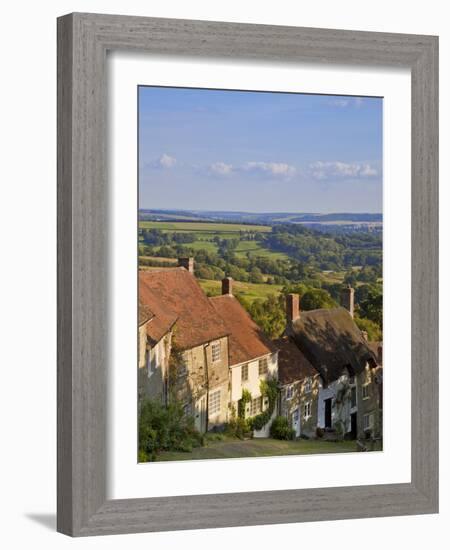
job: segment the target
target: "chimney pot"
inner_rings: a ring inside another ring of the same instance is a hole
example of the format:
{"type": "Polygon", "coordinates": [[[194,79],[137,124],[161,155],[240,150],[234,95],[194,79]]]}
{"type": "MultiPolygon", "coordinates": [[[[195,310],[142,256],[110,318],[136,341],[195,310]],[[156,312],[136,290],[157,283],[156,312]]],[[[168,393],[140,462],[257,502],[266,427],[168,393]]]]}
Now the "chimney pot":
{"type": "Polygon", "coordinates": [[[180,257],[182,258],[178,258],[178,266],[180,267],[184,267],[187,271],[193,275],[194,275],[194,258],[192,257],[180,257]]]}
{"type": "Polygon", "coordinates": [[[354,317],[354,289],[349,285],[341,290],[341,306],[348,310],[352,318],[354,317]]]}
{"type": "Polygon", "coordinates": [[[296,321],[300,316],[299,294],[288,294],[286,297],[286,316],[287,324],[290,324],[296,321]]]}
{"type": "Polygon", "coordinates": [[[231,277],[227,277],[223,279],[222,280],[222,295],[233,295],[232,288],[233,283],[233,279],[231,277]]]}

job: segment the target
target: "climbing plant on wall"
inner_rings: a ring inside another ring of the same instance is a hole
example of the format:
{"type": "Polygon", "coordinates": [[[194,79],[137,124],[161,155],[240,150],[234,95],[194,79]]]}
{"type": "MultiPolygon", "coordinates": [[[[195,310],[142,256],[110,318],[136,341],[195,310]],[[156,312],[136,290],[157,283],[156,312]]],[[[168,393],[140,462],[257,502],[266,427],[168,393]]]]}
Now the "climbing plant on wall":
{"type": "Polygon", "coordinates": [[[262,397],[267,397],[268,401],[268,406],[266,410],[259,414],[249,419],[249,423],[250,427],[254,430],[261,430],[270,420],[274,411],[278,394],[278,383],[276,379],[271,379],[267,380],[261,380],[260,385],[260,389],[262,397]]]}

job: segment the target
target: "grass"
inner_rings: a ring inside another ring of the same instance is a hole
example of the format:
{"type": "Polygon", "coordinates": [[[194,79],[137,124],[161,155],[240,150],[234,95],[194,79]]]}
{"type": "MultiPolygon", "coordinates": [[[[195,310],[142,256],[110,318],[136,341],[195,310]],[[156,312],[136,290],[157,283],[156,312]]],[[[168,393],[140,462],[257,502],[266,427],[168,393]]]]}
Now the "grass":
{"type": "Polygon", "coordinates": [[[199,250],[205,250],[212,253],[216,253],[218,252],[218,248],[216,244],[216,243],[209,241],[200,239],[196,241],[195,242],[186,244],[185,246],[191,248],[196,251],[199,250]]]}
{"type": "Polygon", "coordinates": [[[140,221],[139,226],[144,229],[156,228],[165,231],[198,232],[229,233],[237,233],[241,231],[266,232],[271,232],[271,226],[259,225],[235,224],[186,222],[169,222],[147,221],[140,221]]]}
{"type": "MultiPolygon", "coordinates": [[[[252,302],[257,299],[266,299],[270,294],[277,295],[281,290],[282,286],[280,285],[259,284],[234,281],[233,284],[233,293],[235,294],[239,293],[250,302],[252,302]]],[[[199,279],[198,281],[203,290],[210,295],[217,295],[221,294],[221,282],[213,280],[199,279]]]]}
{"type": "Polygon", "coordinates": [[[141,255],[140,254],[139,259],[151,260],[156,263],[170,263],[177,267],[178,264],[178,260],[173,258],[154,256],[149,256],[141,255]]]}
{"type": "Polygon", "coordinates": [[[241,240],[238,245],[235,252],[237,257],[245,257],[249,253],[251,257],[257,257],[257,256],[269,258],[273,260],[287,260],[290,258],[285,253],[279,252],[275,252],[263,247],[260,242],[253,240],[241,240]]]}
{"type": "Polygon", "coordinates": [[[325,454],[333,453],[356,452],[356,441],[349,441],[333,442],[318,440],[281,441],[269,438],[265,439],[240,440],[232,438],[226,438],[222,441],[214,441],[208,440],[205,447],[194,448],[192,452],[164,452],[159,455],[157,461],[192,460],[223,458],[266,457],[273,456],[296,455],[325,454]]]}

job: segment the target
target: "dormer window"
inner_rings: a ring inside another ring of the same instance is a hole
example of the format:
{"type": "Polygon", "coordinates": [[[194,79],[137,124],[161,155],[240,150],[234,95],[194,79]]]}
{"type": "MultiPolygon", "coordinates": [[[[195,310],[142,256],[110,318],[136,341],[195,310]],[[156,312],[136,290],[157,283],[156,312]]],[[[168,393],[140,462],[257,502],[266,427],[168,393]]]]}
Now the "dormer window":
{"type": "Polygon", "coordinates": [[[312,389],[312,383],[310,378],[307,378],[304,382],[304,392],[306,393],[310,393],[312,389]]]}

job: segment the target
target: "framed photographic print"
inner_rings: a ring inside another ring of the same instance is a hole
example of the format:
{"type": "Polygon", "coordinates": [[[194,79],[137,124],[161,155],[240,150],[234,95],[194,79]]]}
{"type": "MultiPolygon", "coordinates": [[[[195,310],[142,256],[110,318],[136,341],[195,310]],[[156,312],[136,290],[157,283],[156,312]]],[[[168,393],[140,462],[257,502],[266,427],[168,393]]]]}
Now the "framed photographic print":
{"type": "Polygon", "coordinates": [[[437,37],[85,14],[71,14],[58,19],[58,530],[72,536],[294,522],[438,512],[437,218],[438,114],[437,37]]]}

